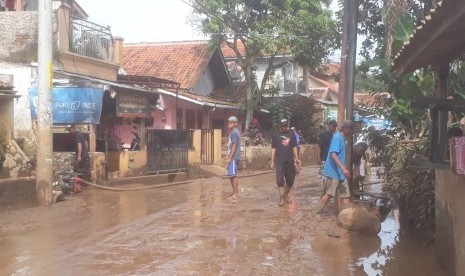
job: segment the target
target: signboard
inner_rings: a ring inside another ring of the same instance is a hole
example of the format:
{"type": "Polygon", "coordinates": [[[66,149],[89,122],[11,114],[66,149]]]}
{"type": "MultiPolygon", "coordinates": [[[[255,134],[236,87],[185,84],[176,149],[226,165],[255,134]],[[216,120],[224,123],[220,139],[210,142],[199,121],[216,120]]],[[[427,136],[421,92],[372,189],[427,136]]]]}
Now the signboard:
{"type": "Polygon", "coordinates": [[[378,118],[363,118],[363,124],[367,127],[373,127],[376,129],[383,129],[387,128],[391,126],[391,122],[389,120],[378,118]]]}
{"type": "Polygon", "coordinates": [[[150,115],[150,107],[149,102],[147,97],[136,94],[122,93],[121,92],[116,95],[116,114],[119,116],[147,117],[151,116],[150,115]]]}
{"type": "MultiPolygon", "coordinates": [[[[102,89],[88,88],[65,87],[63,88],[53,88],[52,93],[53,119],[53,123],[61,124],[82,123],[100,124],[100,119],[104,92],[102,89]]],[[[30,101],[31,115],[32,119],[37,119],[37,103],[38,91],[36,87],[31,87],[29,91],[30,97],[30,101]]]]}

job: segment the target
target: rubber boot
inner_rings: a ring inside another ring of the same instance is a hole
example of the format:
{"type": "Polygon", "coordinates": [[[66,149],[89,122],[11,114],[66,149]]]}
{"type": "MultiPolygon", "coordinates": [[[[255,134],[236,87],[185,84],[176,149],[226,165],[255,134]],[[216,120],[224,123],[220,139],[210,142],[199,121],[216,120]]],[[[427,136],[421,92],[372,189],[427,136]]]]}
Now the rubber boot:
{"type": "Polygon", "coordinates": [[[280,197],[279,206],[283,206],[285,203],[284,198],[285,188],[283,187],[278,187],[280,197]]]}
{"type": "Polygon", "coordinates": [[[290,191],[291,188],[293,188],[287,185],[284,186],[284,191],[283,198],[285,203],[288,204],[290,203],[290,199],[289,199],[288,195],[290,191]]]}

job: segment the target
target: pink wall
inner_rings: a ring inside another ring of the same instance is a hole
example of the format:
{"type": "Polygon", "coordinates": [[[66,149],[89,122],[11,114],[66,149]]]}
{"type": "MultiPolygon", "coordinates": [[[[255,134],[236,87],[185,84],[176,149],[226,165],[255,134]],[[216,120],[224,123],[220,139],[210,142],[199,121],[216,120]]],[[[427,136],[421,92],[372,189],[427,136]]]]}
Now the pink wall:
{"type": "MultiPolygon", "coordinates": [[[[236,111],[227,109],[220,108],[206,107],[178,99],[178,108],[183,108],[182,121],[182,128],[186,128],[186,110],[192,110],[194,114],[194,119],[190,118],[188,119],[194,120],[194,129],[205,128],[212,128],[212,124],[213,120],[224,120],[222,127],[222,132],[225,136],[227,132],[227,127],[226,120],[231,116],[235,116],[239,118],[240,122],[237,129],[242,130],[241,120],[238,116],[236,111]],[[203,125],[199,126],[199,116],[203,116],[202,121],[203,125]]],[[[152,116],[154,117],[154,121],[152,127],[158,129],[176,129],[176,98],[162,95],[160,95],[160,106],[164,108],[164,111],[157,110],[152,112],[152,116]],[[165,120],[162,120],[163,116],[165,120]]]]}

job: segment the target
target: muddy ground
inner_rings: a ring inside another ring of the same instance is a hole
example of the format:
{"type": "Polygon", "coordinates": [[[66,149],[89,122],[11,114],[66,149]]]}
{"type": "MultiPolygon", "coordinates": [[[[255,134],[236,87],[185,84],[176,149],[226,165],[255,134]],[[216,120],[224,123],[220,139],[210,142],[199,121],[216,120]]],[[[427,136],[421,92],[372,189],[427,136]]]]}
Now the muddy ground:
{"type": "Polygon", "coordinates": [[[331,207],[318,219],[312,213],[321,192],[321,180],[317,175],[317,167],[305,167],[297,178],[295,187],[291,193],[292,203],[285,207],[278,207],[278,192],[274,180],[274,173],[239,178],[240,198],[236,203],[225,199],[231,190],[228,180],[218,177],[199,179],[189,184],[127,192],[106,191],[88,187],[82,193],[70,195],[65,201],[53,205],[29,208],[9,207],[2,203],[0,217],[0,275],[349,275],[447,275],[437,264],[433,256],[433,246],[417,243],[400,231],[395,216],[391,214],[383,224],[383,228],[379,235],[370,237],[348,232],[338,227],[331,207]]]}

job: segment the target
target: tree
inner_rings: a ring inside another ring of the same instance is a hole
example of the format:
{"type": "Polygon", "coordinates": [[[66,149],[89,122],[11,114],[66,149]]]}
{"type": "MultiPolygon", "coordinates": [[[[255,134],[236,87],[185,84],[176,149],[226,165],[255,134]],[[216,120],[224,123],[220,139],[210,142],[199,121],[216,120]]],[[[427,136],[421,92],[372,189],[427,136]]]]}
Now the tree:
{"type": "Polygon", "coordinates": [[[247,95],[245,100],[246,118],[246,126],[248,126],[252,118],[253,112],[265,90],[265,85],[272,71],[285,65],[285,63],[276,63],[276,55],[287,55],[304,66],[316,67],[328,55],[339,46],[339,35],[337,22],[331,18],[332,13],[328,8],[331,0],[191,0],[197,24],[203,33],[211,36],[212,45],[216,47],[224,43],[232,49],[236,55],[238,62],[244,73],[247,86],[247,95]],[[258,89],[256,87],[255,63],[257,59],[264,56],[268,57],[268,63],[263,80],[258,89]]]}

